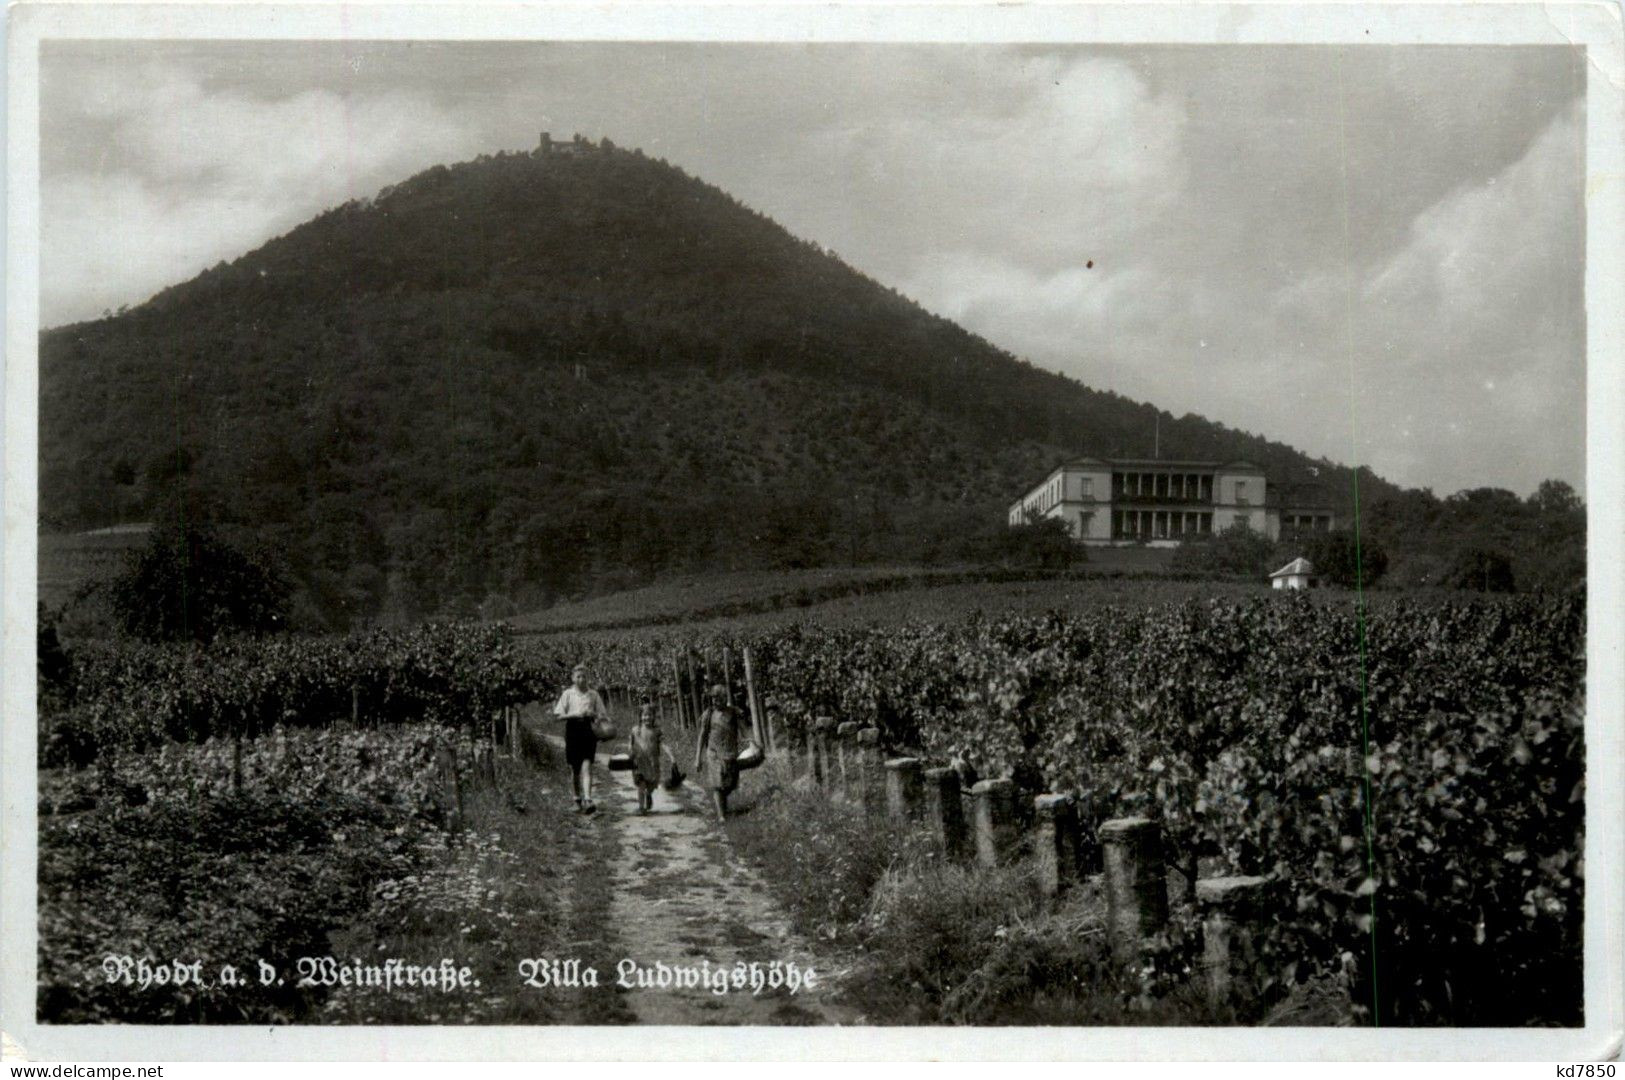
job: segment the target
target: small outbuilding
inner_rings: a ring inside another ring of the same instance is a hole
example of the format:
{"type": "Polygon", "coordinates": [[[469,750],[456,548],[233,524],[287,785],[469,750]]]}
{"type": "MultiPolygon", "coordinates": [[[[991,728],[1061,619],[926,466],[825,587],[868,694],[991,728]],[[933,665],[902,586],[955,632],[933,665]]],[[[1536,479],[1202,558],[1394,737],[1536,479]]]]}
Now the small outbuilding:
{"type": "Polygon", "coordinates": [[[1270,575],[1273,589],[1305,589],[1311,586],[1314,566],[1306,559],[1299,556],[1270,575]]]}

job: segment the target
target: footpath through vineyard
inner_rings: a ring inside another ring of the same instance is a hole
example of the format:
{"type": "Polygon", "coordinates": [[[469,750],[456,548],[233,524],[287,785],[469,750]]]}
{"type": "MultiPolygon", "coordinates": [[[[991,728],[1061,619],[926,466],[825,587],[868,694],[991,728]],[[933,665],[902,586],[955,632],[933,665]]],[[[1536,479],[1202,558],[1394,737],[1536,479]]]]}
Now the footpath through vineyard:
{"type": "MultiPolygon", "coordinates": [[[[601,882],[583,881],[572,892],[578,902],[607,897],[603,939],[586,944],[608,964],[599,974],[615,981],[615,965],[630,960],[650,982],[661,979],[662,971],[698,970],[711,984],[693,987],[651,986],[622,991],[619,1005],[634,1023],[672,1025],[810,1025],[851,1023],[857,1014],[837,1003],[838,962],[820,954],[791,928],[791,922],[757,875],[743,864],[712,817],[701,794],[691,786],[657,793],[653,813],[641,817],[631,774],[594,768],[598,812],[592,826],[613,834],[618,843],[607,866],[591,858],[573,860],[577,874],[601,876],[601,882]],[[784,987],[754,992],[748,982],[753,965],[765,976],[772,971],[814,972],[813,982],[792,993],[784,987]],[[719,989],[723,972],[730,979],[725,990],[719,989]],[[748,985],[733,985],[741,973],[748,985]]],[[[542,729],[562,754],[562,739],[533,716],[525,722],[542,729]]],[[[601,746],[601,763],[619,742],[601,746]]],[[[617,722],[624,732],[631,721],[623,715],[617,722]]],[[[583,912],[573,912],[572,922],[580,925],[583,912]]]]}

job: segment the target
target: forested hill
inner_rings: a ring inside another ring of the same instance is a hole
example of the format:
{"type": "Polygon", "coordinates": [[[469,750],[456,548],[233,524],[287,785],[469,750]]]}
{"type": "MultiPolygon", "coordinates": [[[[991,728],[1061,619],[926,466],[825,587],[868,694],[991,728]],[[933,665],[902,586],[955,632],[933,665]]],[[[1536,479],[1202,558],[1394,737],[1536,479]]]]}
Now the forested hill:
{"type": "MultiPolygon", "coordinates": [[[[351,202],[119,315],[44,332],[41,353],[41,516],[45,528],[83,528],[184,512],[242,525],[283,551],[312,604],[326,613],[407,616],[468,609],[494,597],[520,607],[669,569],[925,556],[967,534],[999,527],[1006,502],[1067,454],[1149,455],[1156,410],[1028,365],[861,274],[709,185],[637,152],[575,143],[570,153],[504,154],[426,171],[363,202],[351,202]]],[[[1318,476],[1334,499],[1351,487],[1348,471],[1195,416],[1161,417],[1162,455],[1256,462],[1282,483],[1318,476]]],[[[1394,490],[1367,473],[1361,497],[1394,490]]]]}

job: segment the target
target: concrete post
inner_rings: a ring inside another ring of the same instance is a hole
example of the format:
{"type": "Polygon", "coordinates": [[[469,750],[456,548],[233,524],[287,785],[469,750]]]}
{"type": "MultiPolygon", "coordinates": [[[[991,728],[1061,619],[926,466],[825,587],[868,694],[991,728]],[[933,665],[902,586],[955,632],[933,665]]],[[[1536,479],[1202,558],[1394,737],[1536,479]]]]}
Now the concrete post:
{"type": "Polygon", "coordinates": [[[884,756],[879,746],[880,734],[878,728],[869,727],[860,729],[857,733],[857,759],[859,767],[858,799],[868,813],[878,813],[883,810],[885,797],[884,788],[885,781],[884,756]]]}
{"type": "Polygon", "coordinates": [[[827,741],[834,726],[833,718],[820,716],[814,719],[808,731],[807,748],[807,757],[808,771],[815,784],[822,785],[827,784],[829,780],[827,741]]]}
{"type": "Polygon", "coordinates": [[[856,738],[858,726],[855,721],[840,722],[836,727],[835,751],[838,768],[838,773],[836,785],[839,795],[844,798],[852,798],[857,782],[856,738]]]}
{"type": "Polygon", "coordinates": [[[1256,953],[1254,937],[1267,879],[1254,876],[1233,876],[1197,880],[1195,892],[1202,923],[1204,955],[1203,964],[1210,994],[1215,1000],[1224,1001],[1234,992],[1249,993],[1256,983],[1256,953]]]}
{"type": "Polygon", "coordinates": [[[1034,843],[1040,889],[1046,897],[1058,897],[1080,879],[1079,844],[1079,827],[1076,798],[1068,794],[1041,794],[1034,798],[1035,830],[1034,843]]]}
{"type": "Polygon", "coordinates": [[[1108,925],[1113,950],[1121,962],[1131,961],[1138,956],[1142,940],[1157,931],[1166,923],[1168,915],[1167,881],[1159,824],[1146,818],[1124,818],[1105,822],[1098,830],[1103,853],[1108,911],[1108,925]]]}
{"type": "Polygon", "coordinates": [[[888,815],[897,820],[913,820],[921,817],[924,807],[923,769],[921,762],[914,758],[897,758],[886,761],[886,803],[888,815]]]}
{"type": "Polygon", "coordinates": [[[1008,779],[981,780],[972,787],[976,860],[983,866],[991,867],[1012,862],[1017,856],[1018,834],[1015,811],[1015,784],[1008,779]]]}
{"type": "Polygon", "coordinates": [[[922,777],[924,784],[924,816],[927,824],[945,855],[951,860],[962,860],[965,856],[969,845],[958,774],[956,770],[946,767],[925,769],[922,777]]]}

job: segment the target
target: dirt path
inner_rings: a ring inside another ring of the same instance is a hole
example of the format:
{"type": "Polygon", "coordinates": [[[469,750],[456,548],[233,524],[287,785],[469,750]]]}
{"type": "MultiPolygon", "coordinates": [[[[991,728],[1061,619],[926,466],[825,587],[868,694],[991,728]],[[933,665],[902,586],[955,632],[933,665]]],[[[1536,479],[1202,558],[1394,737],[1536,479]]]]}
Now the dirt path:
{"type": "Polygon", "coordinates": [[[835,1002],[838,974],[794,930],[760,878],[739,861],[700,793],[689,783],[677,792],[658,791],[652,814],[639,815],[636,790],[629,772],[611,772],[603,767],[611,751],[624,749],[624,738],[600,747],[600,766],[594,769],[597,827],[613,829],[618,835],[618,856],[607,869],[608,918],[604,922],[616,960],[633,960],[647,974],[658,975],[659,967],[697,969],[703,974],[757,964],[764,973],[776,962],[815,972],[813,983],[793,994],[782,988],[753,994],[749,987],[718,993],[709,986],[634,988],[620,991],[620,1001],[637,1023],[673,1025],[806,1025],[850,1023],[857,1013],[835,1002]]]}

